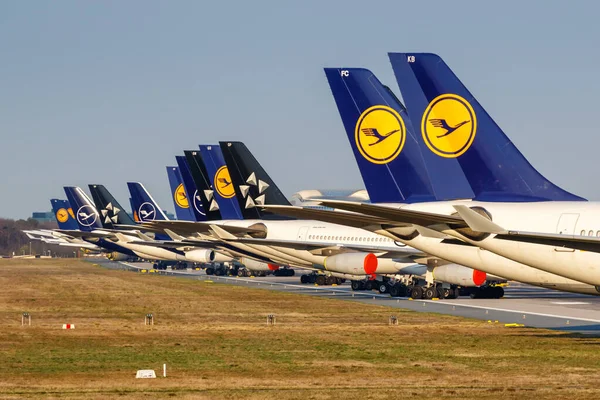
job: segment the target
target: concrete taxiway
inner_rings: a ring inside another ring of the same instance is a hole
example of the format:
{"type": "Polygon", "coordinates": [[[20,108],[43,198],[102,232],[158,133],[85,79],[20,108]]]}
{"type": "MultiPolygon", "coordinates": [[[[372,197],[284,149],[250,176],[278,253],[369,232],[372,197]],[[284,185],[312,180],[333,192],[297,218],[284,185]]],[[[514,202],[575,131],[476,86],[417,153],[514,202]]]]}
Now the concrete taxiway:
{"type": "MultiPolygon", "coordinates": [[[[208,281],[315,296],[325,297],[419,311],[454,315],[488,321],[493,324],[516,324],[531,327],[546,328],[572,332],[600,335],[600,297],[567,293],[515,283],[505,289],[505,297],[501,299],[471,299],[467,297],[451,300],[413,300],[405,297],[393,298],[386,294],[380,294],[375,291],[352,291],[348,283],[337,286],[319,286],[299,283],[299,275],[302,271],[293,277],[277,277],[273,276],[249,278],[218,276],[209,276],[199,270],[173,271],[168,270],[159,272],[204,281],[208,281]]],[[[137,271],[150,268],[149,264],[138,263],[95,262],[109,268],[127,269],[137,271]]]]}

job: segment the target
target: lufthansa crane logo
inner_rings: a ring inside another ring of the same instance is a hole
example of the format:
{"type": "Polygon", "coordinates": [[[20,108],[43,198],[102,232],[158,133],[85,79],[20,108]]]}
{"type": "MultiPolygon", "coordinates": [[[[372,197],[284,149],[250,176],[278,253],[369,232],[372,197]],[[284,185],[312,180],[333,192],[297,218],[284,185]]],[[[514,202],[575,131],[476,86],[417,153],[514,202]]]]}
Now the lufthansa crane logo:
{"type": "Polygon", "coordinates": [[[78,209],[76,218],[80,225],[87,227],[91,226],[97,221],[98,215],[97,211],[93,207],[89,205],[84,205],[78,209]]]}
{"type": "Polygon", "coordinates": [[[68,211],[64,208],[60,208],[56,213],[56,217],[58,222],[63,223],[67,222],[68,218],[69,220],[69,215],[68,211]]]}
{"type": "Polygon", "coordinates": [[[378,105],[369,108],[362,113],[357,122],[355,130],[355,141],[358,149],[362,156],[369,161],[376,164],[386,164],[394,160],[400,153],[405,143],[406,135],[406,131],[404,122],[400,114],[388,106],[378,105]]]}
{"type": "Polygon", "coordinates": [[[422,118],[421,127],[423,138],[425,143],[432,152],[442,157],[449,158],[453,158],[458,157],[468,150],[475,138],[477,127],[477,121],[475,113],[469,102],[460,96],[453,94],[443,94],[432,100],[425,111],[422,118]]]}
{"type": "Polygon", "coordinates": [[[230,198],[234,196],[235,192],[227,166],[223,165],[225,166],[220,167],[215,174],[214,181],[214,187],[218,194],[224,198],[230,198]]]}
{"type": "Polygon", "coordinates": [[[149,202],[145,202],[139,207],[138,214],[138,218],[143,222],[150,222],[155,220],[156,216],[156,210],[153,204],[149,202]]]}
{"type": "Polygon", "coordinates": [[[174,199],[176,204],[181,208],[185,208],[185,209],[189,208],[189,203],[184,187],[183,183],[182,183],[177,186],[177,187],[174,193],[174,199]]]}

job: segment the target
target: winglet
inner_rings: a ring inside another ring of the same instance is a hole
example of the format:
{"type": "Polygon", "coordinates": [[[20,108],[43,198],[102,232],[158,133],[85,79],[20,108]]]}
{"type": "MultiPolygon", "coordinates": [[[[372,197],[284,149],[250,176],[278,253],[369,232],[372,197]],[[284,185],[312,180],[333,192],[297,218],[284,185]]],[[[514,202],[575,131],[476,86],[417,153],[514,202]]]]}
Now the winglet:
{"type": "Polygon", "coordinates": [[[508,233],[505,229],[494,223],[490,220],[479,214],[470,208],[464,205],[454,205],[454,207],[459,214],[473,231],[488,233],[501,234],[508,233]]]}
{"type": "Polygon", "coordinates": [[[186,239],[186,238],[180,235],[179,235],[173,231],[165,228],[164,231],[173,241],[182,241],[186,239]]]}

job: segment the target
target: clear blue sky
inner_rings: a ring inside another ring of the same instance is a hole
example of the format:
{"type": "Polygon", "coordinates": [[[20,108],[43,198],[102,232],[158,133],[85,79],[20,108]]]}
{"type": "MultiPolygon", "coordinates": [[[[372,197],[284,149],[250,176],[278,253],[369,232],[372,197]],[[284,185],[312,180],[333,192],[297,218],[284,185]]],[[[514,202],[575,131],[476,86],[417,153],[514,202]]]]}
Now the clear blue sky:
{"type": "Polygon", "coordinates": [[[590,199],[600,199],[597,108],[600,25],[597,21],[600,3],[589,1],[381,1],[176,1],[77,1],[32,2],[0,0],[0,188],[0,217],[29,217],[32,211],[48,210],[50,197],[64,198],[63,185],[104,184],[128,208],[126,181],[141,180],[165,209],[173,210],[165,169],[182,150],[223,140],[244,140],[287,195],[307,188],[359,188],[363,186],[322,68],[326,66],[368,67],[397,92],[387,55],[388,51],[426,51],[440,54],[537,169],[562,187],[590,199]]]}

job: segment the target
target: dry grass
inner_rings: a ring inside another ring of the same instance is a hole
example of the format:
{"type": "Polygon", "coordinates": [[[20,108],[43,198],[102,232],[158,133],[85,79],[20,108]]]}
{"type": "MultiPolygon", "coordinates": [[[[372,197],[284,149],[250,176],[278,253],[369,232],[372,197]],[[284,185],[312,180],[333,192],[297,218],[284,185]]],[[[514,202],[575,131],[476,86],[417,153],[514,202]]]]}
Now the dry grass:
{"type": "Polygon", "coordinates": [[[27,261],[0,261],[0,397],[91,398],[123,397],[128,398],[250,398],[257,399],[386,398],[412,397],[433,398],[552,398],[563,397],[592,398],[598,395],[600,362],[597,352],[600,339],[582,338],[551,331],[507,328],[478,321],[263,290],[199,282],[186,279],[107,270],[84,262],[29,260],[27,261]],[[135,380],[136,369],[150,368],[159,371],[165,361],[169,369],[167,379],[135,380]],[[31,312],[33,327],[20,327],[20,316],[23,311],[31,312]],[[156,324],[153,328],[142,325],[147,311],[155,314],[156,324]],[[265,316],[270,313],[277,314],[276,327],[265,326],[265,316]],[[390,313],[399,316],[400,326],[386,326],[390,313]],[[61,330],[62,323],[76,323],[76,330],[61,330]]]}

